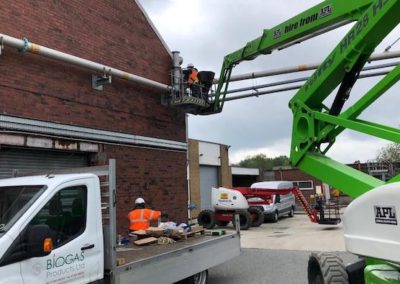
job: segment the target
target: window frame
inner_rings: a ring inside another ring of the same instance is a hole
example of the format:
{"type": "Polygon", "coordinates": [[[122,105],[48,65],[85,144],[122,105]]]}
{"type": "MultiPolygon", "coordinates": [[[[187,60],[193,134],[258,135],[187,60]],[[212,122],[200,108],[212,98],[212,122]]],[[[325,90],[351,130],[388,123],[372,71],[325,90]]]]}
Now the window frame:
{"type": "Polygon", "coordinates": [[[314,181],[312,180],[299,180],[295,181],[292,181],[293,185],[297,187],[301,190],[314,190],[314,181]],[[301,187],[300,188],[299,183],[303,183],[301,182],[309,182],[311,185],[311,187],[301,187]]]}

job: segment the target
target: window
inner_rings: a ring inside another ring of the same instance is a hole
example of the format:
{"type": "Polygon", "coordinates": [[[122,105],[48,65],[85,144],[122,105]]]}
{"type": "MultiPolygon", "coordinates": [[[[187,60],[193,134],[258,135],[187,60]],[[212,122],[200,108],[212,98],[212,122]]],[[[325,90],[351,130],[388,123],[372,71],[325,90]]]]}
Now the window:
{"type": "Polygon", "coordinates": [[[19,219],[40,196],[44,191],[47,187],[38,185],[39,186],[18,186],[0,187],[0,236],[13,226],[15,222],[19,219]]]}
{"type": "Polygon", "coordinates": [[[77,186],[66,188],[60,191],[48,202],[29,224],[30,225],[48,225],[53,234],[54,249],[70,241],[80,234],[85,230],[86,224],[87,194],[87,190],[85,186],[77,186]]]}
{"type": "Polygon", "coordinates": [[[87,217],[87,190],[86,186],[75,186],[63,189],[54,195],[52,199],[43,207],[13,243],[9,249],[0,261],[0,266],[9,264],[27,259],[31,257],[28,252],[28,248],[31,243],[29,239],[32,227],[44,225],[48,227],[49,233],[53,240],[54,249],[64,245],[83,233],[86,227],[87,217]]]}
{"type": "Polygon", "coordinates": [[[298,187],[301,190],[312,190],[314,189],[313,182],[312,180],[307,180],[309,181],[293,181],[293,185],[298,187]]]}

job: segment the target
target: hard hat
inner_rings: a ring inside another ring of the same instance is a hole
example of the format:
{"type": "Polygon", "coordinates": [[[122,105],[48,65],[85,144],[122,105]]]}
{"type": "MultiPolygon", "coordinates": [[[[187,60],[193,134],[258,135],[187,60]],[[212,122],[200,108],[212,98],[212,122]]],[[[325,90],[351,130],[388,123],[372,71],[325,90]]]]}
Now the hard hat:
{"type": "Polygon", "coordinates": [[[139,199],[138,197],[135,201],[135,204],[145,204],[145,203],[144,199],[139,197],[139,199]]]}
{"type": "Polygon", "coordinates": [[[190,62],[187,66],[187,68],[194,68],[194,65],[191,63],[190,62]]]}

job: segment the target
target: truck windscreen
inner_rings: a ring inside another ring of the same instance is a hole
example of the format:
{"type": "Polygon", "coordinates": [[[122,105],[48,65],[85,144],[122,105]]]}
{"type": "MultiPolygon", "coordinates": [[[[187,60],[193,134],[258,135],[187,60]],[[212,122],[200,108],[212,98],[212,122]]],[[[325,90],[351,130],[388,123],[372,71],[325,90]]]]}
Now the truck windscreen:
{"type": "Polygon", "coordinates": [[[22,216],[44,191],[47,186],[39,185],[29,186],[14,186],[0,187],[0,237],[22,216]]]}

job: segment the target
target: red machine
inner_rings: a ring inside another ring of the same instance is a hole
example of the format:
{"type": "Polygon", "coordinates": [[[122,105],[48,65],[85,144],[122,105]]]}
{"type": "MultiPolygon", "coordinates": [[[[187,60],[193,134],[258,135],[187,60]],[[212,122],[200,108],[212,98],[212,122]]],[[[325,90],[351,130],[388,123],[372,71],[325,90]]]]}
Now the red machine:
{"type": "MultiPolygon", "coordinates": [[[[315,205],[311,207],[303,194],[299,188],[294,186],[294,187],[286,189],[278,189],[258,188],[253,186],[249,188],[245,187],[237,187],[233,189],[240,191],[248,200],[252,197],[258,197],[264,199],[269,205],[272,201],[272,196],[277,194],[284,195],[290,193],[294,194],[294,195],[300,203],[308,216],[311,222],[320,224],[329,225],[335,225],[341,222],[339,211],[339,203],[332,200],[327,204],[322,196],[316,196],[315,201],[315,205]]],[[[261,201],[259,202],[249,202],[249,206],[261,205],[266,203],[261,201]]]]}
{"type": "Polygon", "coordinates": [[[316,203],[312,208],[298,187],[294,187],[290,182],[272,182],[270,183],[263,183],[272,188],[263,187],[261,188],[253,187],[245,187],[225,188],[221,187],[212,189],[212,204],[215,210],[205,210],[201,211],[198,217],[198,223],[209,230],[216,225],[221,226],[226,226],[230,221],[235,225],[234,218],[235,214],[239,215],[240,226],[241,230],[246,230],[253,226],[260,226],[264,221],[264,215],[260,207],[264,205],[272,204],[274,195],[285,195],[291,193],[298,199],[308,216],[311,222],[320,224],[335,225],[341,222],[338,204],[329,203],[327,205],[321,197],[316,197],[316,203]],[[255,202],[254,198],[260,198],[261,200],[255,202]],[[283,183],[287,188],[280,187],[283,183]]]}

